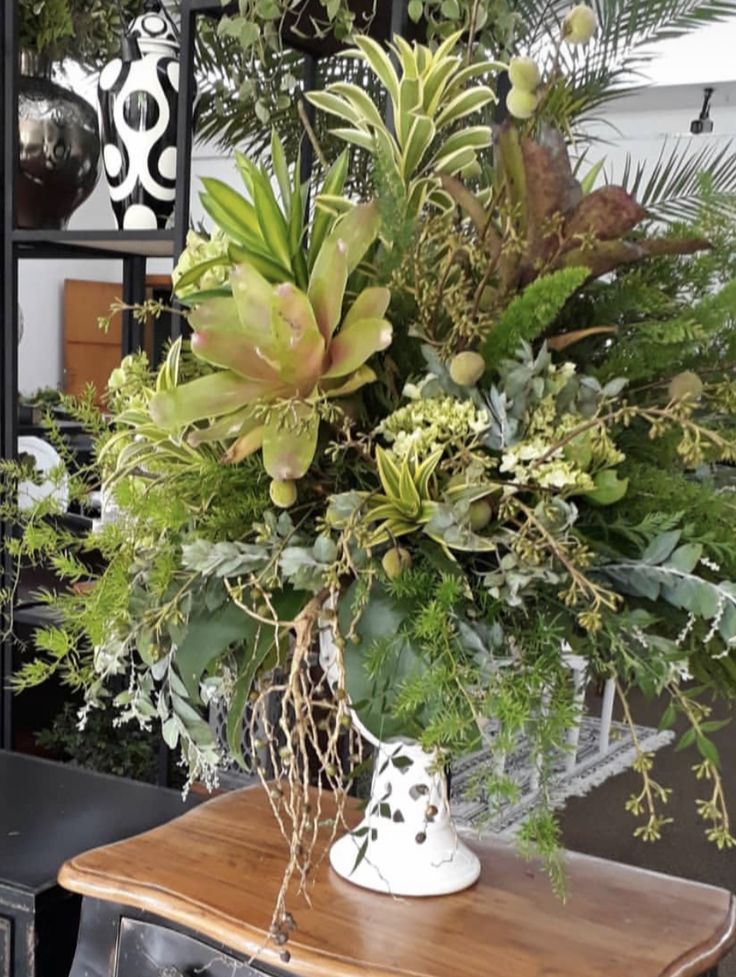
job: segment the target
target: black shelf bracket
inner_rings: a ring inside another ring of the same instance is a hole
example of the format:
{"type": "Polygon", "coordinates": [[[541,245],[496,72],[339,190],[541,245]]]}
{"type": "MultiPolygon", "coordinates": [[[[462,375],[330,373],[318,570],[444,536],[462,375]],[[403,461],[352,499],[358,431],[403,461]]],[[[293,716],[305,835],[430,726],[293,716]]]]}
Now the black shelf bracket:
{"type": "MultiPolygon", "coordinates": [[[[17,3],[13,0],[4,0],[0,22],[0,48],[4,57],[0,74],[0,103],[3,109],[0,172],[2,191],[3,231],[0,246],[0,426],[0,459],[16,457],[18,430],[18,260],[71,258],[88,259],[118,258],[123,264],[123,301],[131,306],[145,300],[147,258],[173,256],[175,262],[185,247],[190,219],[191,173],[195,87],[194,61],[197,17],[205,16],[218,19],[239,9],[236,1],[223,6],[222,0],[181,0],[180,90],[178,95],[176,195],[173,230],[136,233],[129,231],[28,231],[15,229],[15,206],[18,151],[18,112],[17,3]]],[[[12,609],[0,599],[0,748],[13,748],[11,677],[14,639],[9,633],[12,609]]],[[[342,46],[333,39],[304,38],[293,21],[285,25],[284,43],[301,52],[305,58],[302,93],[318,86],[318,60],[340,52],[342,46]]],[[[408,23],[406,0],[379,0],[376,13],[377,31],[382,41],[399,32],[411,39],[413,26],[408,23]]],[[[4,543],[14,531],[14,526],[0,524],[0,598],[6,596],[15,570],[4,543]]],[[[123,316],[122,351],[123,356],[141,348],[143,327],[128,310],[123,316]]],[[[306,183],[313,169],[313,151],[310,139],[303,139],[301,178],[306,183]]],[[[181,335],[187,328],[182,316],[171,316],[171,339],[181,335]]],[[[309,119],[313,118],[312,108],[307,108],[309,119]]],[[[162,752],[162,771],[167,756],[162,752]]]]}
{"type": "MultiPolygon", "coordinates": [[[[0,458],[11,459],[17,455],[18,337],[17,305],[18,301],[18,269],[11,232],[15,221],[15,191],[18,136],[17,121],[17,58],[15,53],[16,21],[16,2],[3,4],[2,35],[2,102],[4,115],[2,155],[3,225],[0,286],[0,307],[2,311],[2,342],[0,352],[0,458]]],[[[11,674],[14,641],[10,632],[12,609],[7,598],[13,576],[14,567],[6,543],[14,531],[13,525],[6,522],[0,525],[0,594],[2,601],[0,652],[0,747],[11,748],[13,743],[11,674]]]]}

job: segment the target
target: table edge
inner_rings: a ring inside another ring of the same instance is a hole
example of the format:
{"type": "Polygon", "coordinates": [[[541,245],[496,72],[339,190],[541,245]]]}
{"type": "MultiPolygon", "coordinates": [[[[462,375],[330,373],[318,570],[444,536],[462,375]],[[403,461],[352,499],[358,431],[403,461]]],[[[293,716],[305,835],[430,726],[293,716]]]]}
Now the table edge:
{"type": "Polygon", "coordinates": [[[730,894],[727,916],[721,928],[714,933],[711,941],[703,941],[700,945],[681,957],[665,970],[661,977],[697,977],[717,965],[720,961],[736,943],[736,900],[733,894],[730,894]]]}
{"type": "Polygon", "coordinates": [[[260,961],[284,970],[293,970],[302,977],[324,977],[326,960],[333,964],[332,977],[426,977],[423,971],[385,967],[378,969],[365,962],[349,959],[326,950],[318,950],[299,941],[298,934],[289,941],[291,960],[287,968],[280,960],[280,950],[269,943],[266,931],[214,909],[191,898],[185,898],[163,886],[128,882],[124,890],[102,873],[76,866],[74,857],[64,864],[59,873],[59,884],[80,895],[126,906],[155,915],[170,923],[187,928],[205,939],[218,943],[252,961],[260,961]]]}
{"type": "MultiPolygon", "coordinates": [[[[279,960],[279,951],[268,943],[266,931],[230,916],[190,897],[185,897],[165,887],[148,883],[126,882],[125,886],[102,873],[75,864],[76,856],[63,864],[57,880],[63,887],[80,895],[114,903],[150,913],[176,925],[182,926],[251,960],[260,960],[284,969],[279,960]]],[[[325,963],[329,960],[333,967],[333,975],[341,977],[427,977],[422,971],[377,967],[301,943],[297,935],[289,944],[292,955],[290,967],[302,977],[324,977],[325,963]]],[[[677,959],[656,977],[697,977],[716,964],[736,943],[736,899],[727,889],[719,888],[728,899],[725,919],[712,935],[677,959]]]]}

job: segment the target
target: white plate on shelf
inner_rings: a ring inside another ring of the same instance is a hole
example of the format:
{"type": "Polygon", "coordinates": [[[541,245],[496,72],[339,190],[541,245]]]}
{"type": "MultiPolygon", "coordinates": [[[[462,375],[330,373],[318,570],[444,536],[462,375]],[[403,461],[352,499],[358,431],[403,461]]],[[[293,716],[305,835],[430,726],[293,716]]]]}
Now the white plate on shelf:
{"type": "Polygon", "coordinates": [[[47,476],[40,485],[30,481],[20,482],[18,493],[18,506],[21,511],[28,511],[36,503],[47,498],[54,498],[62,511],[67,511],[69,499],[68,475],[65,471],[60,478],[57,471],[63,464],[61,457],[53,446],[41,438],[34,436],[18,436],[18,456],[30,455],[34,460],[36,470],[43,476],[47,476]]]}

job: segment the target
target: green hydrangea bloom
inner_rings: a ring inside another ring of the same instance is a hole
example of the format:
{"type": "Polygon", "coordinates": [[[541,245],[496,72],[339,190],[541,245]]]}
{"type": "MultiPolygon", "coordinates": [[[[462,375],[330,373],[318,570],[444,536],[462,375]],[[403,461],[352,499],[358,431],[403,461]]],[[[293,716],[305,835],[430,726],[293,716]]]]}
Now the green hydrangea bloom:
{"type": "Polygon", "coordinates": [[[228,263],[206,269],[197,282],[178,290],[177,286],[180,279],[193,268],[207,261],[227,255],[228,249],[228,241],[223,232],[217,229],[209,240],[190,229],[187,238],[187,243],[172,274],[173,289],[181,299],[198,292],[216,288],[225,283],[229,274],[228,263]]]}
{"type": "Polygon", "coordinates": [[[427,457],[439,448],[445,449],[470,442],[487,429],[491,420],[486,410],[477,407],[471,400],[459,400],[451,396],[444,395],[424,399],[419,398],[400,408],[386,418],[377,429],[390,445],[389,451],[399,460],[410,456],[420,461],[427,457]]]}

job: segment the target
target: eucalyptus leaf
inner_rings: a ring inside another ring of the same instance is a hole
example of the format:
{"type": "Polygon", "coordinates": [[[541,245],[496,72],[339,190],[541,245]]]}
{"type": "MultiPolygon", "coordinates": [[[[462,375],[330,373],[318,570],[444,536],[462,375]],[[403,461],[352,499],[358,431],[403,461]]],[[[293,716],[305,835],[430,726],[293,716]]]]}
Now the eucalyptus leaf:
{"type": "MultiPolygon", "coordinates": [[[[357,626],[358,644],[347,643],[344,654],[347,691],[360,720],[373,735],[383,740],[399,736],[418,737],[426,719],[421,710],[409,719],[397,719],[392,713],[398,690],[402,682],[426,670],[428,664],[420,652],[400,631],[411,609],[389,595],[380,585],[374,584],[357,626]],[[385,644],[390,648],[376,674],[370,675],[366,666],[369,652],[385,644]]],[[[354,614],[357,590],[353,584],[340,600],[338,606],[338,624],[343,634],[347,634],[354,614]]]]}
{"type": "Polygon", "coordinates": [[[252,639],[255,633],[255,625],[252,619],[232,602],[214,613],[202,612],[193,614],[189,620],[186,638],[180,645],[175,654],[176,667],[191,699],[196,701],[199,694],[199,687],[202,677],[213,662],[224,654],[233,644],[252,639]]]}

